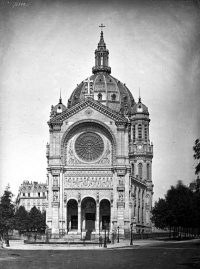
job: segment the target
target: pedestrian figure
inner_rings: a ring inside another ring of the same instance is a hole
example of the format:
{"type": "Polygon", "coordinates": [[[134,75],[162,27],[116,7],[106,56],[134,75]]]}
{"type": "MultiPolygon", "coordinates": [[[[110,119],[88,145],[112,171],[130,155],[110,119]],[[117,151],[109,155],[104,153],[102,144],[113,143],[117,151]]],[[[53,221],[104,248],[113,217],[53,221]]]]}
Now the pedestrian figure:
{"type": "Polygon", "coordinates": [[[36,241],[37,237],[35,233],[34,238],[35,242],[36,241]]]}
{"type": "Polygon", "coordinates": [[[99,247],[103,247],[102,246],[103,239],[101,235],[100,234],[99,241],[99,247]]]}

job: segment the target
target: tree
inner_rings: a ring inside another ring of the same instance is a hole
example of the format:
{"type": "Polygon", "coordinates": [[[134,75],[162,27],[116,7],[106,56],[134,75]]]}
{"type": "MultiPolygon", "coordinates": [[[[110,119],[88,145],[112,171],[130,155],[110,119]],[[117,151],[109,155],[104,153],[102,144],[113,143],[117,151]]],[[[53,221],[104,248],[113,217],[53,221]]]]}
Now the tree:
{"type": "MultiPolygon", "coordinates": [[[[200,158],[200,141],[198,138],[195,142],[195,146],[193,147],[194,153],[193,157],[197,160],[199,160],[200,158]]],[[[197,166],[195,168],[195,174],[198,174],[200,171],[200,162],[198,162],[197,166]]]]}
{"type": "Polygon", "coordinates": [[[14,228],[14,211],[15,213],[14,205],[12,201],[13,194],[9,191],[9,187],[7,187],[3,195],[0,199],[0,232],[2,236],[5,235],[8,237],[8,230],[14,228]]]}
{"type": "Polygon", "coordinates": [[[20,206],[18,210],[16,211],[15,216],[15,229],[19,231],[19,235],[20,234],[25,230],[28,230],[29,228],[29,215],[24,206],[20,206]]]}
{"type": "Polygon", "coordinates": [[[30,222],[29,227],[32,231],[33,230],[41,231],[41,229],[45,229],[46,224],[45,223],[45,214],[42,214],[35,206],[30,210],[29,214],[29,218],[30,222]]]}
{"type": "Polygon", "coordinates": [[[168,227],[167,218],[168,206],[166,200],[164,199],[159,198],[158,202],[155,202],[155,205],[152,210],[152,217],[151,219],[154,224],[156,228],[162,229],[166,229],[164,228],[168,227]]]}
{"type": "Polygon", "coordinates": [[[172,186],[167,192],[164,199],[159,199],[159,201],[155,203],[155,205],[152,210],[152,217],[151,219],[155,226],[162,229],[167,228],[173,228],[174,233],[181,234],[180,232],[183,231],[188,233],[188,229],[193,228],[198,228],[199,226],[200,215],[199,211],[200,197],[199,193],[194,193],[180,181],[179,181],[176,186],[172,186]]]}

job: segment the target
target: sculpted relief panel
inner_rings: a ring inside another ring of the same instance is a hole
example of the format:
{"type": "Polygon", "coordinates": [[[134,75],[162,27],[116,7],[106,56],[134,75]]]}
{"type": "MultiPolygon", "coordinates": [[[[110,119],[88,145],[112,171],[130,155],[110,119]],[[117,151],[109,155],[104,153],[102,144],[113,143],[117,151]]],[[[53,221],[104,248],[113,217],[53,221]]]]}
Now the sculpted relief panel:
{"type": "Polygon", "coordinates": [[[94,189],[99,188],[99,189],[106,188],[106,189],[111,188],[112,190],[113,186],[113,178],[111,177],[73,177],[65,176],[64,183],[64,187],[67,188],[82,188],[80,189],[87,188],[89,189],[96,188],[94,189]]]}

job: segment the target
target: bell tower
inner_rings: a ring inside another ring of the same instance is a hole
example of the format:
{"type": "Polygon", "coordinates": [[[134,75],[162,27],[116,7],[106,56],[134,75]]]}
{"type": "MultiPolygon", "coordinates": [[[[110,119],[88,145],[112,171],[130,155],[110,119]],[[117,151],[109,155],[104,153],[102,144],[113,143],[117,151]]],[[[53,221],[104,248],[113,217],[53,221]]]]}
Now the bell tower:
{"type": "Polygon", "coordinates": [[[134,190],[132,190],[134,198],[134,204],[133,215],[136,220],[138,225],[142,225],[145,223],[150,226],[151,224],[150,218],[150,214],[152,202],[153,191],[152,176],[152,170],[153,148],[153,143],[150,143],[149,126],[150,121],[149,116],[148,108],[142,103],[140,95],[138,101],[133,107],[130,119],[129,142],[129,153],[131,169],[131,181],[134,186],[134,190]],[[141,192],[141,186],[145,184],[145,192],[143,189],[141,192]]]}

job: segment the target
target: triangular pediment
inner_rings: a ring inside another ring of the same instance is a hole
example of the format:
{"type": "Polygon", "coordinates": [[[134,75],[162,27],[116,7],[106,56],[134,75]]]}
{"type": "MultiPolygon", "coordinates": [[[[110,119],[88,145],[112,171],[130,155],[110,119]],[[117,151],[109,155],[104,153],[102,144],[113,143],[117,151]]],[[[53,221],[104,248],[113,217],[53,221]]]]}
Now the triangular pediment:
{"type": "Polygon", "coordinates": [[[98,102],[91,98],[88,98],[75,105],[69,109],[67,109],[60,114],[50,119],[49,123],[60,123],[74,115],[84,109],[88,107],[95,109],[97,111],[98,111],[111,119],[116,122],[127,122],[127,119],[123,116],[107,107],[98,102]]]}

